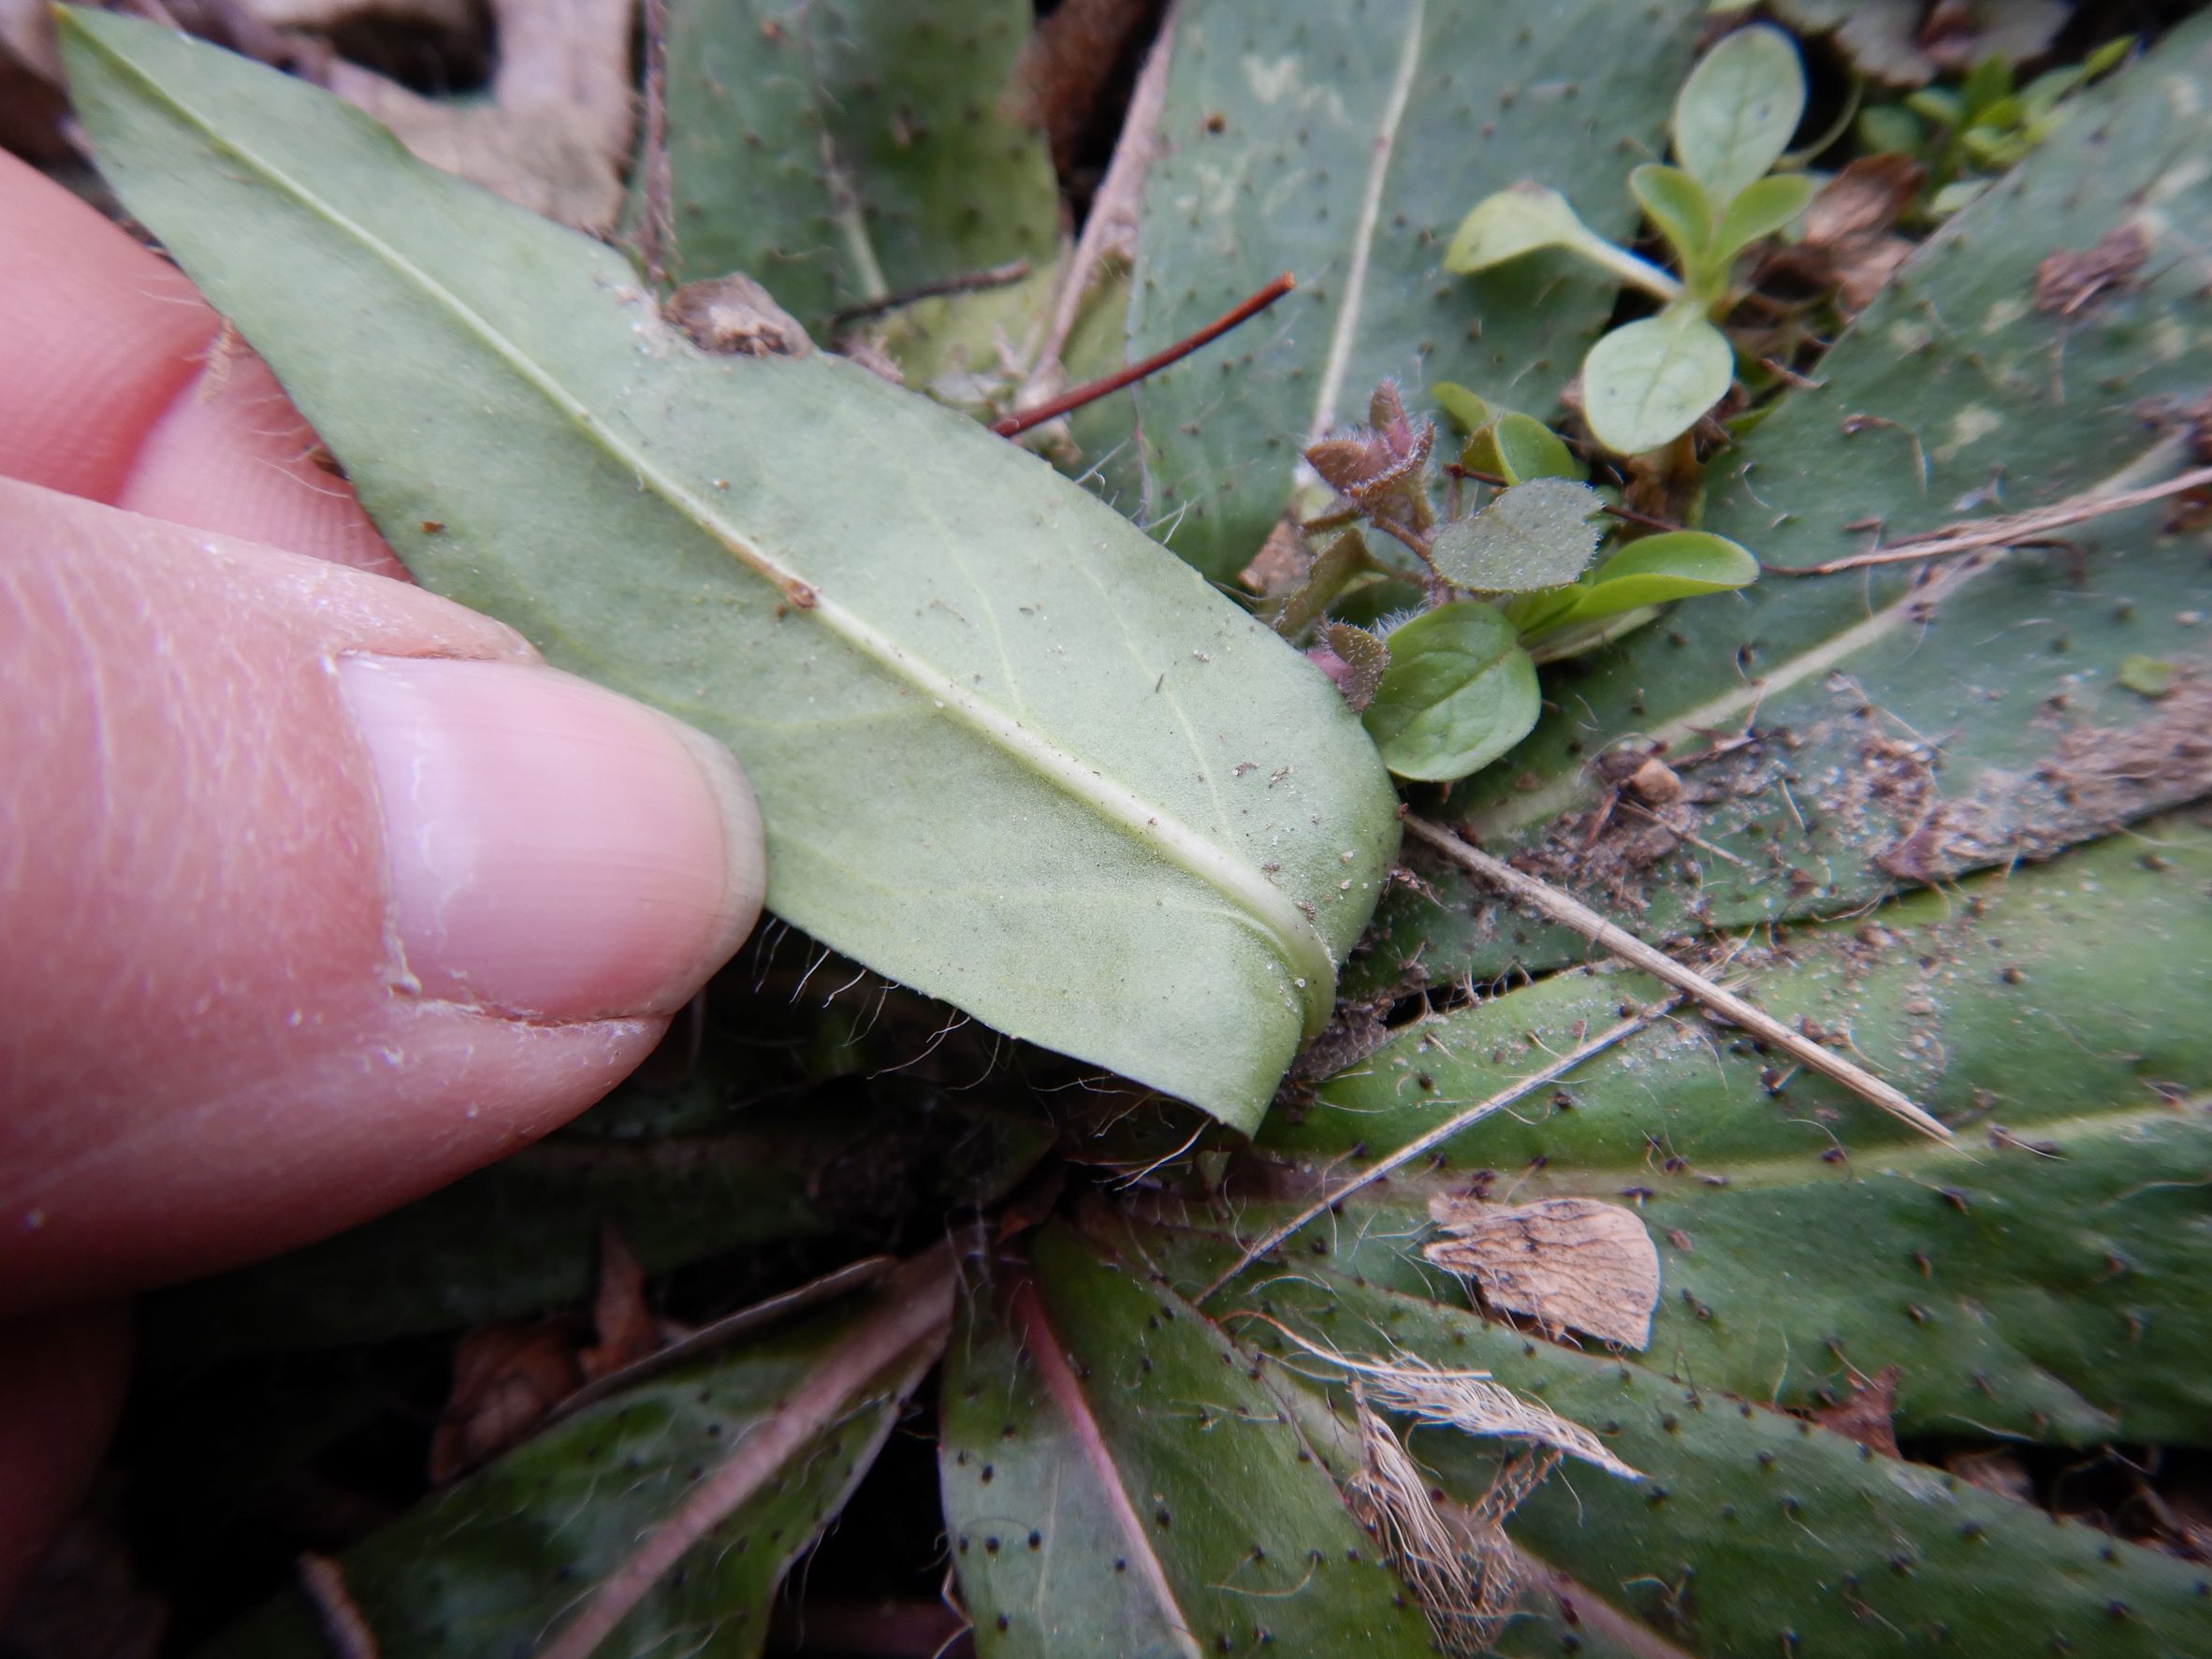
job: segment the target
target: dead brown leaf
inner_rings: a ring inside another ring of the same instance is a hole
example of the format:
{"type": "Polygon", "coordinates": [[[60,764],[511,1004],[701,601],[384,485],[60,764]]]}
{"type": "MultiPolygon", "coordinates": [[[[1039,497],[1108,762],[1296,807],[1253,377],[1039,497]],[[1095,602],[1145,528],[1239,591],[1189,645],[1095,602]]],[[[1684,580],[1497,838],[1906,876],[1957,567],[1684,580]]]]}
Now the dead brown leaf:
{"type": "Polygon", "coordinates": [[[1239,581],[1250,593],[1262,598],[1277,598],[1288,594],[1303,580],[1314,560],[1300,529],[1292,516],[1287,514],[1271,529],[1261,547],[1240,574],[1239,581]]]}
{"type": "Polygon", "coordinates": [[[1065,0],[1041,21],[1023,50],[1015,78],[1026,88],[1037,121],[1048,137],[1055,167],[1065,176],[1072,170],[1105,106],[1107,91],[1128,71],[1129,56],[1146,26],[1157,21],[1162,0],[1065,0]]]}
{"type": "Polygon", "coordinates": [[[457,1347],[453,1386],[444,1418],[432,1435],[428,1474],[432,1484],[444,1484],[522,1441],[559,1404],[586,1382],[579,1353],[583,1334],[582,1320],[571,1316],[526,1326],[493,1326],[466,1334],[457,1347]]]}
{"type": "Polygon", "coordinates": [[[374,71],[341,59],[330,64],[328,87],[391,128],[415,155],[549,218],[595,233],[612,228],[621,210],[622,177],[635,120],[630,56],[633,0],[492,0],[500,54],[489,105],[465,105],[423,96],[374,71]]]}
{"type": "Polygon", "coordinates": [[[2072,15],[2070,7],[2059,0],[1936,0],[1919,31],[1918,44],[1936,68],[1962,73],[1993,56],[2013,66],[2045,52],[2072,15]]]}
{"type": "Polygon", "coordinates": [[[652,1355],[662,1345],[662,1332],[646,1301],[644,1269],[617,1229],[605,1224],[601,1232],[600,1275],[589,1326],[574,1313],[525,1324],[491,1326],[464,1335],[457,1348],[448,1404],[430,1447],[429,1476],[433,1484],[445,1482],[519,1443],[588,1383],[620,1372],[652,1355]]]}
{"type": "Polygon", "coordinates": [[[1807,210],[1802,240],[1776,248],[1759,273],[1762,282],[1780,276],[1820,290],[1833,289],[1845,314],[1855,314],[1870,303],[1912,250],[1913,244],[1893,228],[1925,177],[1925,168],[1903,154],[1878,154],[1853,160],[1823,187],[1807,210]]]}
{"type": "Polygon", "coordinates": [[[1893,1362],[1870,1377],[1855,1380],[1851,1397],[1838,1404],[1811,1413],[1814,1421],[1877,1453],[1893,1458],[1900,1457],[1893,1422],[1902,1368],[1893,1362]]]}
{"type": "Polygon", "coordinates": [[[2033,300],[2037,311],[2062,315],[2074,315],[2103,294],[2129,284],[2149,256],[2150,238],[2132,220],[2110,230],[2087,253],[2061,249],[2049,255],[2037,267],[2033,300]]]}
{"type": "Polygon", "coordinates": [[[661,1345],[661,1331],[646,1300],[644,1267],[612,1223],[603,1224],[601,1234],[600,1279],[592,1311],[597,1343],[577,1356],[584,1376],[591,1381],[626,1367],[655,1352],[661,1345]]]}
{"type": "Polygon", "coordinates": [[[1532,1317],[1550,1331],[1577,1330],[1606,1342],[1638,1350],[1649,1343],[1651,1319],[1661,1288],[1657,1252],[1638,1217],[1622,1206],[1584,1198],[1561,1197],[1508,1208],[1446,1194],[1432,1199],[1429,1213],[1445,1236],[1423,1247],[1428,1260],[1474,1281],[1490,1305],[1532,1317]]]}

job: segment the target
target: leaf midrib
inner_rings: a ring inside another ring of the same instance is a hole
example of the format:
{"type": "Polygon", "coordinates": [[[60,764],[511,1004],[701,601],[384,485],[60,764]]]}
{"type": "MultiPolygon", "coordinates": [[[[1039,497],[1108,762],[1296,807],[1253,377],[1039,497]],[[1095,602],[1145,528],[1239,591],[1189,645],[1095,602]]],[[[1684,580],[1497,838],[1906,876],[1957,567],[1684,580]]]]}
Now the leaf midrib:
{"type": "Polygon", "coordinates": [[[934,702],[1035,775],[1114,824],[1195,880],[1224,894],[1240,918],[1271,943],[1284,960],[1302,1004],[1307,1036],[1322,1028],[1332,1007],[1335,964],[1317,927],[1265,877],[1128,786],[1084,764],[943,673],[920,661],[888,635],[718,519],[710,503],[667,473],[648,455],[623,444],[613,429],[461,298],[371,231],[338,211],[268,158],[225,137],[212,123],[90,29],[65,13],[62,22],[142,89],[150,104],[171,110],[215,152],[231,155],[277,190],[365,248],[418,286],[565,417],[742,564],[787,594],[805,592],[813,603],[795,606],[793,615],[813,618],[864,657],[934,702]]]}

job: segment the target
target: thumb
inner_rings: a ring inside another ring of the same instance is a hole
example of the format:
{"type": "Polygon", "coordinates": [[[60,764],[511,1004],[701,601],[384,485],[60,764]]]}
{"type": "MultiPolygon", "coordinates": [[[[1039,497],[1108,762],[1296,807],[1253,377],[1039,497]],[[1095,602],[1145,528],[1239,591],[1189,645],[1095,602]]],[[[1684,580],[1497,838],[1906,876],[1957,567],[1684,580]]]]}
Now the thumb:
{"type": "Polygon", "coordinates": [[[556,1126],[601,1096],[644,1056],[666,1023],[749,930],[761,901],[761,829],[741,774],[720,746],[656,712],[544,666],[511,631],[400,583],[0,480],[0,1307],[56,1302],[201,1273],[335,1231],[437,1186],[556,1126]]]}

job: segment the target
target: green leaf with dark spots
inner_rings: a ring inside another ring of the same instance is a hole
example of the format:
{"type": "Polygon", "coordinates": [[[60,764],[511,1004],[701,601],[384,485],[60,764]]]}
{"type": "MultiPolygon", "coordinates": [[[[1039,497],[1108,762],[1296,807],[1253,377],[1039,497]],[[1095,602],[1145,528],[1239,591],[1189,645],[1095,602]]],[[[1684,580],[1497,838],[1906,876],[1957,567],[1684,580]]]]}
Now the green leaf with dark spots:
{"type": "Polygon", "coordinates": [[[1415,1657],[1432,1652],[1429,1625],[1344,1506],[1337,1486],[1246,1351],[1136,1266],[1055,1223],[1036,1235],[1034,1274],[1017,1270],[976,1288],[977,1307],[949,1346],[940,1468],[952,1555],[983,1659],[1140,1655],[1190,1659],[1223,1652],[1415,1657]]]}
{"type": "Polygon", "coordinates": [[[1042,265],[1053,254],[1060,207],[1043,135],[1017,116],[1016,61],[1032,22],[1025,0],[670,0],[666,120],[677,269],[689,280],[742,270],[763,283],[784,307],[818,330],[835,309],[1025,257],[1042,265]]]}

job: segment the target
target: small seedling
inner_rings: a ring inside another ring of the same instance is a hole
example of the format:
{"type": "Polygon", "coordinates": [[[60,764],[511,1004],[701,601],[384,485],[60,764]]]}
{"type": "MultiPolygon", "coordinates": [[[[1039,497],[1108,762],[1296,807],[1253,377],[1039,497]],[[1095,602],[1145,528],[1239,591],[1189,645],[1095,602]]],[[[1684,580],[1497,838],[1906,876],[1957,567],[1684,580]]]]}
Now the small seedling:
{"type": "Polygon", "coordinates": [[[1463,221],[1443,259],[1446,269],[1470,274],[1544,248],[1560,248],[1592,262],[1661,302],[1657,313],[1613,329],[1594,345],[1582,364],[1583,396],[1589,429],[1606,446],[1627,455],[1672,443],[1726,394],[1735,375],[1735,351],[1715,322],[1734,305],[1733,267],[1747,248],[1792,225],[1812,198],[1813,183],[1800,173],[1773,174],[1805,109],[1806,85],[1796,45],[1778,28],[1755,24],[1728,35],[1699,63],[1676,98],[1672,146],[1680,165],[1645,164],[1630,174],[1629,187],[1675,257],[1680,277],[1591,232],[1559,192],[1528,182],[1486,197],[1463,221]]]}
{"type": "Polygon", "coordinates": [[[2064,101],[2074,93],[2126,58],[2135,44],[2133,36],[2123,36],[2100,47],[2081,63],[2051,69],[2016,90],[2011,68],[1998,56],[1984,61],[1957,87],[1927,86],[1899,102],[1872,105],[1858,115],[1858,137],[1870,152],[1908,154],[1928,167],[1920,218],[1938,224],[1971,203],[2001,172],[2024,159],[2052,134],[2066,115],[2064,101]]]}
{"type": "Polygon", "coordinates": [[[1408,419],[1396,387],[1385,382],[1370,400],[1370,427],[1315,444],[1307,458],[1346,506],[1308,529],[1361,518],[1419,556],[1415,572],[1375,557],[1359,531],[1346,529],[1327,544],[1276,613],[1277,629],[1293,639],[1312,629],[1322,657],[1396,776],[1429,781],[1455,781],[1492,763],[1529,734],[1541,710],[1536,664],[1575,655],[1651,620],[1668,600],[1743,587],[1758,575],[1758,561],[1740,546],[1700,531],[1673,529],[1627,542],[1597,562],[1609,529],[1600,516],[1623,514],[1584,480],[1585,471],[1558,435],[1525,413],[1493,411],[1472,391],[1448,383],[1433,388],[1440,404],[1468,432],[1460,461],[1447,468],[1454,487],[1448,513],[1440,520],[1431,496],[1435,429],[1408,419]],[[1418,582],[1423,605],[1370,630],[1326,617],[1331,604],[1375,585],[1418,582]],[[1494,493],[1464,512],[1463,487],[1471,482],[1494,493]]]}

